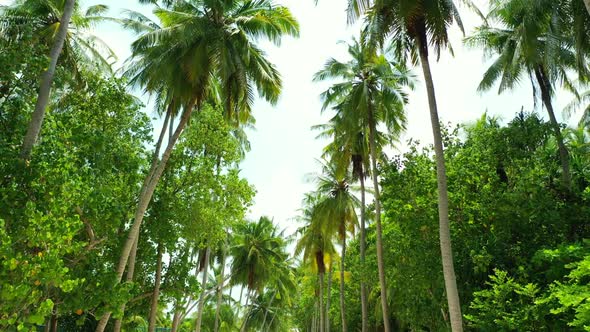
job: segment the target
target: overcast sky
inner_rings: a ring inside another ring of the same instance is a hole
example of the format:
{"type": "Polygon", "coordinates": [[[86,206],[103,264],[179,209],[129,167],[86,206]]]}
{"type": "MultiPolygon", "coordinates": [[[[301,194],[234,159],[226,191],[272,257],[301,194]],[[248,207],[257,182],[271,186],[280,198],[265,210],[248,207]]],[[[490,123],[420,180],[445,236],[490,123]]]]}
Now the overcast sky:
{"type": "MultiPolygon", "coordinates": [[[[321,68],[330,56],[346,62],[346,45],[338,44],[341,40],[349,41],[353,35],[358,35],[359,26],[347,27],[345,9],[347,0],[319,0],[316,6],[313,0],[282,0],[278,2],[289,7],[300,23],[302,33],[298,39],[286,38],[279,48],[267,43],[262,44],[270,59],[282,74],[284,86],[282,96],[278,104],[274,107],[262,101],[256,101],[253,114],[257,118],[256,131],[249,132],[252,149],[241,166],[242,174],[258,191],[249,215],[253,220],[264,214],[273,217],[290,234],[296,227],[292,219],[297,214],[303,194],[314,187],[305,182],[306,175],[320,170],[316,161],[325,142],[314,139],[317,134],[309,129],[313,125],[326,122],[328,117],[320,115],[320,101],[318,95],[328,85],[311,83],[312,75],[321,68]]],[[[526,79],[518,90],[498,96],[495,90],[482,94],[475,92],[486,66],[481,51],[466,49],[462,44],[462,35],[456,26],[451,29],[451,38],[455,56],[445,52],[437,63],[432,56],[432,68],[441,120],[445,122],[460,123],[470,122],[478,118],[486,111],[509,121],[519,109],[533,110],[532,89],[526,79]]],[[[408,129],[397,149],[403,150],[405,141],[411,137],[427,145],[432,141],[432,136],[426,95],[423,87],[420,67],[413,70],[419,80],[416,90],[410,94],[410,103],[407,108],[408,118],[408,129]]],[[[111,24],[105,24],[97,29],[96,34],[111,46],[122,61],[130,55],[129,46],[134,36],[111,24]]],[[[111,7],[110,16],[117,16],[123,8],[138,10],[149,14],[150,7],[140,5],[134,0],[83,0],[83,6],[99,3],[103,3],[111,7]]],[[[465,8],[461,8],[467,35],[479,23],[477,17],[465,8]]],[[[555,108],[559,111],[572,96],[561,93],[557,99],[555,108]]],[[[475,0],[477,4],[485,11],[487,0],[475,0]]],[[[146,109],[149,114],[153,116],[152,110],[146,109]]],[[[569,122],[575,123],[576,117],[569,122]]]]}

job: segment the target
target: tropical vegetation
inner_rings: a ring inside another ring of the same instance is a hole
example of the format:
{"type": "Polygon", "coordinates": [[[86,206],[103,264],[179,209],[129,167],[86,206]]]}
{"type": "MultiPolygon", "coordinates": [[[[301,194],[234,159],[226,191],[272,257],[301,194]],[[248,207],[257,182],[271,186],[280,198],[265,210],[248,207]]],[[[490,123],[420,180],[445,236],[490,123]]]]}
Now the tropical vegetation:
{"type": "MultiPolygon", "coordinates": [[[[590,2],[575,0],[492,0],[479,2],[444,0],[349,0],[342,18],[360,31],[350,37],[344,53],[327,59],[308,80],[318,86],[319,111],[325,120],[308,130],[326,145],[317,156],[317,170],[304,177],[311,191],[301,193],[300,208],[287,220],[252,213],[258,198],[254,184],[242,171],[260,100],[275,108],[287,87],[269,49],[277,50],[285,38],[309,38],[288,6],[269,0],[141,0],[119,15],[97,2],[85,8],[76,0],[16,0],[0,7],[0,331],[314,331],[586,331],[590,329],[590,91],[590,2]],[[455,124],[440,121],[454,112],[437,102],[436,84],[457,81],[462,77],[434,77],[434,62],[462,47],[483,52],[485,71],[474,91],[498,90],[501,98],[524,82],[532,84],[533,109],[516,105],[502,118],[486,110],[489,105],[472,105],[481,117],[455,124]],[[117,51],[96,35],[106,23],[134,36],[130,57],[118,63],[117,51]],[[406,134],[419,97],[427,104],[433,144],[424,144],[406,134]],[[464,45],[450,45],[454,28],[463,35],[464,45]],[[472,31],[464,26],[461,14],[478,19],[472,31]],[[562,99],[571,101],[563,110],[563,123],[558,120],[562,99]]],[[[282,187],[275,199],[287,200],[294,188],[282,187]]]]}

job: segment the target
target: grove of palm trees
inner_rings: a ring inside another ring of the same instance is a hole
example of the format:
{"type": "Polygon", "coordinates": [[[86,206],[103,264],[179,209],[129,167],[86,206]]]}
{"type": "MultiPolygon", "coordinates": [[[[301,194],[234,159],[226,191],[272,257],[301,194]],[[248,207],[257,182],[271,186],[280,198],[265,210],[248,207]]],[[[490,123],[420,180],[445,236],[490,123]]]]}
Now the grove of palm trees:
{"type": "Polygon", "coordinates": [[[326,332],[331,331],[590,331],[590,2],[585,0],[129,0],[4,0],[0,2],[0,331],[161,331],[181,332],[272,331],[326,332]]]}

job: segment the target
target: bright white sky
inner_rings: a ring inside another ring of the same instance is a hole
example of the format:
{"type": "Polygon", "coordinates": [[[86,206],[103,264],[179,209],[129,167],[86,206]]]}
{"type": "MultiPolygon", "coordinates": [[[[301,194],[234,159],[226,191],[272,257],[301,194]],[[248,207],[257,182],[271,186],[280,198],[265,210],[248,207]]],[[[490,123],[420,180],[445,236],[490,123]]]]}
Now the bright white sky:
{"type": "MultiPolygon", "coordinates": [[[[317,133],[310,130],[311,125],[327,122],[327,115],[321,116],[319,95],[328,85],[311,83],[312,75],[321,68],[328,58],[333,57],[346,61],[346,46],[337,42],[358,34],[359,26],[347,27],[345,14],[346,0],[319,0],[316,6],[313,0],[276,0],[291,9],[301,26],[301,34],[299,39],[286,38],[280,48],[266,43],[262,44],[271,61],[276,64],[284,80],[283,94],[278,104],[274,107],[262,101],[255,102],[254,113],[257,120],[256,130],[249,133],[252,149],[241,166],[242,173],[257,190],[255,202],[249,214],[252,219],[257,219],[261,214],[270,216],[291,234],[297,226],[292,219],[296,216],[304,193],[313,189],[313,185],[305,181],[306,175],[319,171],[317,160],[325,143],[314,139],[317,133]]],[[[481,51],[465,49],[461,43],[462,36],[458,28],[454,27],[451,33],[455,56],[451,57],[447,51],[436,64],[434,57],[432,67],[441,120],[445,122],[460,123],[470,122],[478,118],[486,111],[508,121],[524,106],[524,110],[532,110],[533,104],[530,82],[524,80],[520,89],[498,96],[495,90],[479,95],[476,88],[486,68],[481,51]]],[[[421,77],[421,69],[417,67],[414,71],[419,80],[416,90],[410,94],[410,103],[407,108],[409,124],[403,142],[410,138],[417,139],[424,143],[431,143],[432,137],[426,96],[421,77]]],[[[96,34],[111,46],[121,61],[130,55],[129,46],[134,36],[111,23],[97,28],[96,34]]],[[[117,16],[124,7],[149,13],[151,7],[139,5],[136,0],[83,0],[83,6],[99,3],[107,4],[111,9],[110,16],[117,16]]],[[[479,23],[477,17],[461,7],[467,34],[479,23]]],[[[572,97],[562,92],[556,100],[556,110],[561,109],[572,97]]],[[[477,5],[485,11],[487,0],[474,0],[477,5]]],[[[574,116],[570,123],[576,123],[579,116],[574,116]]],[[[151,109],[145,108],[149,115],[153,114],[151,109]]],[[[400,143],[399,149],[403,150],[405,143],[400,143]]]]}

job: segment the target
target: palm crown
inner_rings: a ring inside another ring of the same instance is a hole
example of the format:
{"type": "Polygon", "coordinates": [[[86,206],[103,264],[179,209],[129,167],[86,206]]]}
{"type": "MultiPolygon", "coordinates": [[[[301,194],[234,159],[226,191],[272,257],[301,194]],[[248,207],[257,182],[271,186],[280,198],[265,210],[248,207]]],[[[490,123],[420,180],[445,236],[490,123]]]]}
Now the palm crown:
{"type": "Polygon", "coordinates": [[[277,102],[281,87],[281,78],[275,67],[265,57],[265,53],[254,43],[262,37],[278,44],[284,35],[297,36],[299,27],[297,23],[287,8],[275,5],[270,0],[244,1],[203,0],[199,1],[180,1],[167,8],[159,7],[153,12],[161,22],[156,24],[135,13],[124,23],[130,28],[140,32],[141,36],[132,44],[133,58],[127,72],[131,78],[131,82],[144,87],[146,91],[155,92],[162,91],[166,86],[166,92],[174,98],[179,105],[185,105],[193,100],[198,104],[202,103],[212,91],[222,95],[223,106],[228,118],[244,121],[248,119],[255,89],[263,98],[272,103],[277,102]]]}

